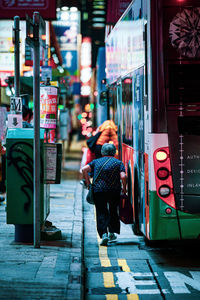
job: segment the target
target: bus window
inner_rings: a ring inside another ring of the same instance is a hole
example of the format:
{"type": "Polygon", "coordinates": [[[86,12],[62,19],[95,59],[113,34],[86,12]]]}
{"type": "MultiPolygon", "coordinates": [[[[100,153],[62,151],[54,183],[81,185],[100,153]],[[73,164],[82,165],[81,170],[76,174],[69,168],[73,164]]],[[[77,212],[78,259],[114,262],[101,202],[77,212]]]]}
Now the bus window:
{"type": "Polygon", "coordinates": [[[118,124],[118,120],[117,107],[117,93],[116,86],[113,90],[113,109],[114,113],[113,120],[116,125],[118,124]]]}
{"type": "Polygon", "coordinates": [[[125,78],[122,83],[122,110],[123,119],[122,138],[123,139],[122,142],[131,146],[133,145],[133,123],[132,104],[132,79],[128,77],[129,78],[125,78]]]}
{"type": "Polygon", "coordinates": [[[118,124],[117,108],[117,99],[116,88],[114,85],[110,91],[110,119],[113,120],[116,125],[118,124]]]}
{"type": "Polygon", "coordinates": [[[195,103],[200,102],[200,71],[199,73],[200,66],[199,64],[193,65],[195,64],[181,64],[183,65],[177,64],[169,65],[169,104],[189,103],[195,103]]]}

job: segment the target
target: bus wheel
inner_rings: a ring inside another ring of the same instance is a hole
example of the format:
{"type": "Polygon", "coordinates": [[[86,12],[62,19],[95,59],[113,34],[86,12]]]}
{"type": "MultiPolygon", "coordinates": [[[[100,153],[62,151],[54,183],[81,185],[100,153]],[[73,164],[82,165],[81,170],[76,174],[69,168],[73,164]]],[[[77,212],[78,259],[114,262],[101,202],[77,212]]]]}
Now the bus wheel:
{"type": "Polygon", "coordinates": [[[138,200],[139,196],[138,187],[138,181],[137,170],[135,170],[134,175],[134,222],[132,226],[133,231],[135,235],[141,235],[141,233],[139,229],[139,209],[138,200]]]}

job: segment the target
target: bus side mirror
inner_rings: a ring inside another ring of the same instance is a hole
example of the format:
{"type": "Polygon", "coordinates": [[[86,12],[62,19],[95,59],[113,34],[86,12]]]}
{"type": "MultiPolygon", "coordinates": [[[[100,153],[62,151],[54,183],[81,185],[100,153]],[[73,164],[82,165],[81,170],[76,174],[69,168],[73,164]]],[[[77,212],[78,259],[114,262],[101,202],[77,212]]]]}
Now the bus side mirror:
{"type": "Polygon", "coordinates": [[[108,100],[107,95],[107,91],[102,91],[100,94],[100,105],[104,106],[107,102],[108,100]]]}

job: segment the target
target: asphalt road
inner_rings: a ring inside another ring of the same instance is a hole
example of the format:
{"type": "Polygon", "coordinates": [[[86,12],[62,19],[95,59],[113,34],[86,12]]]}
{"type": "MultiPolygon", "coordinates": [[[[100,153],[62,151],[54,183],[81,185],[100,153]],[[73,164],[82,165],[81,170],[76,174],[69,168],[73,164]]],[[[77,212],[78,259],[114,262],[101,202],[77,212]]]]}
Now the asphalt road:
{"type": "Polygon", "coordinates": [[[132,300],[143,299],[150,299],[154,300],[161,299],[200,299],[200,244],[191,242],[177,243],[160,243],[153,245],[147,245],[142,236],[138,237],[133,234],[131,226],[127,225],[121,224],[121,233],[118,237],[118,241],[107,246],[100,246],[100,240],[96,232],[95,213],[93,206],[84,201],[84,252],[85,274],[85,300],[96,299],[94,300],[103,299],[111,300],[124,299],[132,300]]]}

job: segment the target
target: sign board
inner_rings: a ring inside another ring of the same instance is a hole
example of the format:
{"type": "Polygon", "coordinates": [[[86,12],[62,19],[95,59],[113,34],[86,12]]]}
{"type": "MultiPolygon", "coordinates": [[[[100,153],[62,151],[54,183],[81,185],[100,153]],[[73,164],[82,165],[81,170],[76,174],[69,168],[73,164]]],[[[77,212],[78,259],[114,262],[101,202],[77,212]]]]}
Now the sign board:
{"type": "Polygon", "coordinates": [[[4,53],[0,53],[0,70],[7,71],[13,71],[14,69],[14,53],[11,53],[8,52],[4,53]]]}
{"type": "Polygon", "coordinates": [[[63,68],[67,70],[67,74],[70,75],[70,82],[78,81],[79,79],[78,52],[79,46],[78,35],[80,32],[80,15],[78,11],[77,12],[73,12],[67,11],[67,13],[65,12],[59,11],[57,17],[58,15],[58,20],[52,22],[54,30],[59,47],[60,51],[63,61],[63,68]]]}
{"type": "Polygon", "coordinates": [[[30,16],[36,11],[40,13],[40,14],[44,19],[49,20],[56,19],[56,0],[0,0],[0,18],[3,19],[13,19],[13,17],[18,16],[19,16],[21,20],[26,18],[26,13],[30,16]]]}
{"type": "Polygon", "coordinates": [[[22,125],[22,114],[8,114],[8,128],[20,128],[24,127],[22,125]]]}
{"type": "Polygon", "coordinates": [[[68,50],[66,51],[61,51],[61,53],[63,60],[63,66],[70,74],[75,75],[77,74],[78,66],[78,52],[73,50],[68,50]]]}
{"type": "Polygon", "coordinates": [[[54,129],[56,128],[57,112],[57,88],[53,86],[41,86],[40,89],[40,126],[41,128],[54,129]]]}
{"type": "Polygon", "coordinates": [[[44,166],[44,183],[55,184],[59,184],[61,179],[61,172],[62,152],[62,144],[49,143],[45,143],[44,146],[45,168],[44,166]]]}
{"type": "Polygon", "coordinates": [[[14,52],[14,46],[13,48],[12,38],[10,37],[0,37],[0,52],[14,52]]]}
{"type": "Polygon", "coordinates": [[[52,144],[48,144],[46,145],[45,146],[45,153],[46,163],[44,176],[45,180],[50,182],[55,181],[56,177],[56,166],[57,150],[56,145],[52,144]]]}
{"type": "Polygon", "coordinates": [[[82,41],[81,50],[81,69],[80,73],[81,89],[81,96],[86,97],[88,97],[91,93],[91,84],[92,70],[91,65],[92,67],[92,60],[91,51],[92,47],[91,42],[91,38],[89,37],[84,37],[82,41]]]}
{"type": "Polygon", "coordinates": [[[46,81],[47,78],[51,78],[49,79],[52,80],[52,67],[50,66],[43,66],[41,69],[41,79],[42,81],[46,81]]]}
{"type": "Polygon", "coordinates": [[[17,113],[22,113],[22,98],[20,97],[11,97],[10,100],[10,111],[15,111],[17,113]]]}
{"type": "Polygon", "coordinates": [[[116,23],[120,18],[128,6],[131,2],[131,0],[108,0],[107,3],[107,8],[106,23],[108,24],[112,24],[112,25],[116,23]]]}
{"type": "Polygon", "coordinates": [[[4,87],[8,86],[8,85],[5,80],[8,79],[9,76],[14,76],[14,71],[0,71],[0,85],[1,87],[5,86],[4,87]]]}

